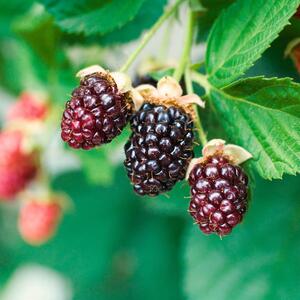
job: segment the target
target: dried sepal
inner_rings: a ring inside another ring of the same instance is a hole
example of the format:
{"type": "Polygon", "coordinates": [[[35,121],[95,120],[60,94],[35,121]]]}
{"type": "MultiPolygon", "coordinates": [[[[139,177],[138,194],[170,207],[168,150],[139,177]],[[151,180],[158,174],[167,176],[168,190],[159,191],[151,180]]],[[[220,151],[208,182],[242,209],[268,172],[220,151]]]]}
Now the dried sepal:
{"type": "MultiPolygon", "coordinates": [[[[198,105],[203,108],[205,107],[205,104],[198,95],[194,94],[190,94],[182,96],[183,91],[181,87],[177,80],[170,76],[166,76],[161,78],[157,84],[157,88],[149,84],[143,84],[135,88],[136,96],[138,92],[138,94],[144,98],[144,101],[149,101],[153,103],[167,105],[174,105],[178,106],[182,108],[189,114],[193,117],[194,115],[192,107],[193,104],[198,105]]],[[[140,104],[140,96],[138,100],[140,104]]]]}
{"type": "Polygon", "coordinates": [[[144,102],[144,98],[136,89],[132,89],[131,92],[131,98],[133,102],[134,106],[134,110],[137,111],[140,109],[144,102]]]}
{"type": "Polygon", "coordinates": [[[158,93],[161,98],[174,98],[176,99],[182,96],[183,91],[180,85],[177,80],[176,80],[172,77],[168,76],[164,76],[166,77],[161,78],[157,84],[157,87],[158,93]]]}
{"type": "Polygon", "coordinates": [[[191,162],[188,168],[186,175],[186,179],[188,179],[190,173],[195,166],[196,165],[206,160],[206,158],[212,156],[216,154],[221,154],[228,157],[232,164],[237,165],[241,164],[249,159],[253,157],[252,154],[243,148],[239,146],[232,144],[230,144],[226,145],[226,141],[221,139],[212,139],[204,146],[202,150],[202,154],[203,156],[199,158],[194,158],[191,162]]]}
{"type": "Polygon", "coordinates": [[[157,89],[153,86],[149,84],[144,84],[140,85],[135,89],[142,97],[146,98],[158,98],[159,96],[157,89]]]}
{"type": "Polygon", "coordinates": [[[83,78],[86,76],[87,76],[94,73],[107,73],[107,71],[100,66],[98,65],[94,65],[87,67],[77,72],[76,77],[78,77],[82,79],[83,78]]]}
{"type": "Polygon", "coordinates": [[[125,93],[131,90],[132,88],[132,83],[131,79],[126,73],[120,72],[113,72],[109,74],[111,75],[111,76],[114,80],[117,85],[118,89],[119,92],[124,93],[125,93]]]}
{"type": "Polygon", "coordinates": [[[253,157],[252,154],[243,148],[239,146],[231,144],[229,144],[224,147],[224,154],[232,159],[232,162],[237,165],[241,164],[249,159],[253,157]]]}
{"type": "Polygon", "coordinates": [[[195,104],[203,108],[205,108],[205,103],[198,95],[194,94],[189,94],[187,95],[181,96],[178,100],[179,103],[184,106],[186,105],[190,105],[195,104]]]}

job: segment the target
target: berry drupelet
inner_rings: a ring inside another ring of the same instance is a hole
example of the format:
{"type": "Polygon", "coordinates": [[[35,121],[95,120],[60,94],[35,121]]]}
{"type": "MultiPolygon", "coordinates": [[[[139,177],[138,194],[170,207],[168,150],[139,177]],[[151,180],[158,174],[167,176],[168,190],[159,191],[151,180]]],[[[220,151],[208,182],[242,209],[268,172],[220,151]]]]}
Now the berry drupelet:
{"type": "Polygon", "coordinates": [[[100,145],[111,142],[113,138],[120,134],[122,130],[126,125],[132,111],[131,99],[128,90],[123,92],[120,88],[112,74],[103,70],[102,69],[90,69],[92,73],[84,73],[81,77],[80,86],[73,91],[71,99],[66,103],[66,107],[62,119],[61,127],[62,131],[61,136],[64,141],[74,148],[81,148],[87,150],[100,145]]]}
{"type": "Polygon", "coordinates": [[[124,163],[127,170],[128,176],[130,178],[136,192],[141,195],[155,196],[162,192],[169,191],[175,184],[178,180],[183,180],[189,163],[193,156],[193,123],[191,118],[183,109],[173,106],[169,106],[147,103],[145,103],[137,113],[131,118],[131,124],[132,134],[125,147],[125,151],[126,159],[124,163]]]}
{"type": "MultiPolygon", "coordinates": [[[[233,145],[223,146],[218,147],[210,154],[203,157],[194,163],[189,173],[188,180],[191,187],[191,193],[192,199],[189,208],[189,212],[199,226],[202,232],[208,234],[215,233],[221,236],[228,235],[237,224],[241,222],[247,209],[248,197],[248,177],[244,172],[235,162],[233,158],[226,149],[228,146],[239,151],[245,151],[241,148],[233,145]]],[[[247,155],[250,159],[250,157],[247,152],[242,152],[247,154],[242,159],[243,161],[247,155]]]]}

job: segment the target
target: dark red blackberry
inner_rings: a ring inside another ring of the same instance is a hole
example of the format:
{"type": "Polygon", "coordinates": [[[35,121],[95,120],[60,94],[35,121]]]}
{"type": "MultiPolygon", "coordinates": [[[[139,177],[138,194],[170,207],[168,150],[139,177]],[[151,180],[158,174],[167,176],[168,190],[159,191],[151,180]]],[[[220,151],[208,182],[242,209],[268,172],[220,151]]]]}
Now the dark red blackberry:
{"type": "Polygon", "coordinates": [[[127,170],[128,177],[130,178],[136,192],[141,195],[155,196],[162,192],[168,191],[174,186],[177,181],[184,179],[188,165],[193,156],[193,123],[191,118],[183,109],[173,106],[168,107],[161,105],[145,103],[137,113],[131,118],[131,128],[133,132],[129,140],[125,146],[125,152],[126,158],[124,164],[127,170]]]}
{"type": "Polygon", "coordinates": [[[189,211],[203,232],[207,234],[216,233],[220,236],[228,235],[234,226],[241,222],[244,214],[247,208],[248,184],[248,177],[239,166],[234,165],[230,163],[229,159],[219,154],[208,157],[201,163],[194,166],[189,176],[189,182],[191,189],[192,199],[190,203],[189,211]]]}
{"type": "Polygon", "coordinates": [[[84,77],[80,82],[80,86],[73,91],[71,99],[66,104],[66,108],[63,114],[61,126],[62,131],[61,135],[63,140],[69,144],[72,148],[78,148],[89,149],[102,144],[108,143],[115,137],[120,134],[127,122],[131,113],[131,106],[129,102],[129,93],[119,93],[116,83],[109,74],[101,73],[94,73],[84,77]]]}

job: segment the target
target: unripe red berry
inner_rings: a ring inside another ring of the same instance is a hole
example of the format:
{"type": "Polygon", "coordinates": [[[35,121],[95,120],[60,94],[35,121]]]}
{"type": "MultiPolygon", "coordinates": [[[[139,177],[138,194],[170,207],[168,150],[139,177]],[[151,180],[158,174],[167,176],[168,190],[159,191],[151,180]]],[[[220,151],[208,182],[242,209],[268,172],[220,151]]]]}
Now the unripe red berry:
{"type": "Polygon", "coordinates": [[[42,95],[40,95],[28,92],[23,92],[17,102],[14,103],[9,110],[7,116],[8,121],[17,121],[21,120],[28,121],[41,121],[45,119],[49,110],[48,104],[47,104],[42,95]]]}
{"type": "Polygon", "coordinates": [[[39,245],[44,243],[52,237],[55,232],[61,216],[61,207],[58,203],[54,202],[39,201],[34,199],[27,202],[21,207],[18,224],[19,230],[21,235],[24,240],[30,244],[35,245],[39,245]]]}
{"type": "Polygon", "coordinates": [[[34,152],[29,153],[25,152],[23,146],[23,142],[24,138],[21,132],[17,131],[5,131],[0,134],[0,199],[4,200],[8,200],[13,198],[26,187],[29,183],[36,175],[38,166],[37,165],[36,156],[34,152]]]}

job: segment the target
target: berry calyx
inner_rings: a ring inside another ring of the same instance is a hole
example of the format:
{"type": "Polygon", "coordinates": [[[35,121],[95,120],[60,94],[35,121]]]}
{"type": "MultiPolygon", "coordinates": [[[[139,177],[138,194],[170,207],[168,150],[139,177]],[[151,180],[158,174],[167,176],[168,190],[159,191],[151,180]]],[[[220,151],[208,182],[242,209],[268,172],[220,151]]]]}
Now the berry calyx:
{"type": "Polygon", "coordinates": [[[9,200],[13,198],[27,186],[37,173],[38,166],[35,152],[29,152],[25,151],[24,146],[24,137],[21,132],[17,131],[5,131],[0,133],[0,199],[5,200],[9,200]]]}
{"type": "Polygon", "coordinates": [[[237,161],[241,162],[241,158],[245,160],[251,157],[250,153],[237,146],[233,145],[225,146],[222,140],[213,140],[203,149],[204,157],[199,159],[195,159],[191,164],[192,165],[188,173],[188,180],[191,187],[191,193],[192,199],[189,206],[189,212],[203,233],[208,234],[215,233],[221,236],[228,235],[236,225],[242,221],[248,205],[248,177],[244,172],[236,163],[237,161]],[[237,154],[236,157],[229,155],[228,152],[237,154]]]}
{"type": "Polygon", "coordinates": [[[78,73],[81,78],[79,87],[73,91],[71,99],[66,103],[66,107],[62,119],[61,128],[62,130],[61,135],[62,139],[75,149],[81,148],[87,150],[100,145],[111,142],[113,138],[119,135],[125,126],[132,112],[132,105],[130,97],[130,83],[123,80],[129,80],[124,74],[116,73],[110,73],[97,66],[93,66],[78,73]]]}
{"type": "Polygon", "coordinates": [[[7,114],[8,121],[40,121],[44,120],[47,115],[49,108],[47,103],[44,98],[44,96],[28,92],[23,92],[20,96],[17,102],[12,105],[7,114]]]}
{"type": "Polygon", "coordinates": [[[46,201],[43,199],[32,199],[25,202],[20,211],[18,225],[19,231],[23,239],[28,243],[34,245],[39,245],[44,243],[50,239],[54,234],[56,230],[61,217],[62,211],[60,204],[53,199],[46,201]]]}

